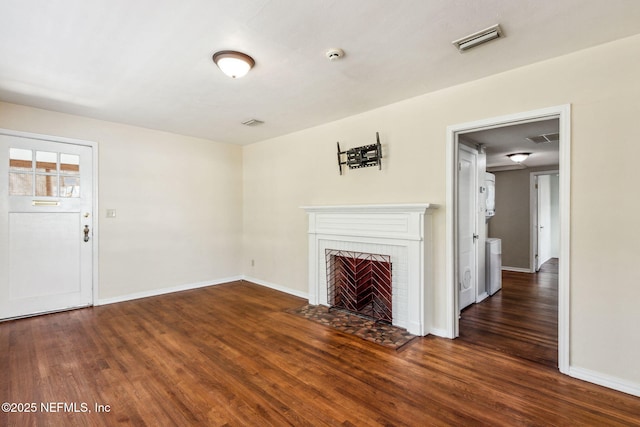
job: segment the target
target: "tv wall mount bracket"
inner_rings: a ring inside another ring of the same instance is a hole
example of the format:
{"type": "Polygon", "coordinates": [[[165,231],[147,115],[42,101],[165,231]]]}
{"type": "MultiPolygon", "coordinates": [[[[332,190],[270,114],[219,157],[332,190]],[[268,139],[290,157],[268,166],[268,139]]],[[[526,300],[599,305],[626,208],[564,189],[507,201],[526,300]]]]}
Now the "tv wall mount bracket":
{"type": "Polygon", "coordinates": [[[376,166],[381,170],[381,164],[382,154],[381,145],[378,132],[376,132],[376,143],[353,148],[345,151],[341,151],[339,142],[337,142],[337,156],[340,175],[342,175],[343,165],[347,165],[349,169],[353,169],[376,166]]]}

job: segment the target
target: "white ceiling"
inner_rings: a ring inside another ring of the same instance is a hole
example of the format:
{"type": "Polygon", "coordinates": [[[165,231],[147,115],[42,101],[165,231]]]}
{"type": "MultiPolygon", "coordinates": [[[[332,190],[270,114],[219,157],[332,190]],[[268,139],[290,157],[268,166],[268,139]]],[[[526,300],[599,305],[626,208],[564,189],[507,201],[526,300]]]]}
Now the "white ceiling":
{"type": "Polygon", "coordinates": [[[325,123],[418,95],[613,40],[640,33],[640,1],[634,0],[159,0],[0,0],[0,100],[210,139],[221,142],[247,144],[325,123]],[[257,66],[243,79],[232,80],[220,72],[210,59],[214,52],[228,49],[239,50],[253,56],[257,66]],[[506,37],[461,54],[451,45],[451,41],[498,23],[502,26],[506,37]],[[329,62],[324,56],[326,49],[340,47],[347,53],[341,61],[329,62]],[[243,126],[241,122],[253,118],[266,122],[258,127],[243,126]]]}

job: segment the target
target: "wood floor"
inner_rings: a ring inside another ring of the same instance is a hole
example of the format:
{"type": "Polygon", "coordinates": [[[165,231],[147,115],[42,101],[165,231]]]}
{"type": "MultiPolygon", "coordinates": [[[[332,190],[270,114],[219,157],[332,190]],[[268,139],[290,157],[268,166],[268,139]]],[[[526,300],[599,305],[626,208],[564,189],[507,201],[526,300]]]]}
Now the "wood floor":
{"type": "Polygon", "coordinates": [[[284,311],[307,303],[301,299],[246,282],[232,283],[134,301],[0,323],[0,401],[36,405],[36,413],[0,413],[0,426],[112,426],[116,425],[155,426],[246,426],[389,426],[488,425],[495,426],[538,425],[625,426],[640,424],[640,399],[564,376],[546,363],[517,357],[491,345],[483,346],[466,339],[418,338],[398,352],[334,330],[284,311]],[[53,407],[59,412],[42,412],[53,407]]]}
{"type": "Polygon", "coordinates": [[[503,271],[503,289],[491,297],[478,304],[471,305],[461,313],[460,324],[460,341],[498,350],[554,368],[558,367],[558,259],[554,258],[541,266],[540,271],[536,274],[503,271]]]}

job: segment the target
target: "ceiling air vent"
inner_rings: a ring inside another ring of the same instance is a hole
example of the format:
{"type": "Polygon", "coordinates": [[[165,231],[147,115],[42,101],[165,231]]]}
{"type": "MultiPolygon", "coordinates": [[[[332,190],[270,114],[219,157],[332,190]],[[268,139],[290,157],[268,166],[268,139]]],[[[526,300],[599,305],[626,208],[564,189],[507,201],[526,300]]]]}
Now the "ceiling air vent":
{"type": "Polygon", "coordinates": [[[495,39],[500,38],[505,36],[499,24],[495,25],[483,30],[469,35],[454,41],[452,43],[461,53],[472,48],[488,42],[495,39]]]}
{"type": "Polygon", "coordinates": [[[262,124],[265,122],[255,119],[252,119],[242,122],[243,125],[250,126],[257,126],[262,124]]]}
{"type": "Polygon", "coordinates": [[[559,141],[559,133],[550,133],[548,134],[544,134],[536,136],[527,137],[526,139],[530,142],[537,144],[542,144],[554,142],[559,141]]]}

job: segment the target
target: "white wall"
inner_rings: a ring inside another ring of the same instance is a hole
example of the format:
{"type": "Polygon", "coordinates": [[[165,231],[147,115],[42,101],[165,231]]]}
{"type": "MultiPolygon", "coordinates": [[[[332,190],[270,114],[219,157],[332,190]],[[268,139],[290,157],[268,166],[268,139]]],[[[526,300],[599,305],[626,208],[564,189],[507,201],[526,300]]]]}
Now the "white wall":
{"type": "Polygon", "coordinates": [[[98,142],[99,159],[99,299],[108,301],[185,286],[215,282],[241,276],[242,197],[242,162],[241,147],[216,143],[210,141],[0,102],[0,128],[88,140],[98,142]],[[117,218],[106,218],[106,209],[117,209],[117,218]]]}
{"type": "Polygon", "coordinates": [[[244,270],[252,276],[303,293],[307,285],[307,218],[299,206],[322,204],[428,202],[443,205],[434,215],[434,272],[435,294],[432,308],[434,328],[445,329],[445,212],[445,152],[446,126],[564,104],[572,104],[571,201],[571,308],[570,363],[572,367],[626,381],[640,388],[640,335],[635,332],[640,316],[635,304],[640,298],[640,271],[636,267],[640,249],[636,244],[640,236],[634,213],[640,208],[640,198],[628,196],[637,192],[634,186],[640,175],[633,156],[619,156],[620,152],[632,152],[635,147],[635,119],[640,115],[640,86],[636,83],[640,70],[640,35],[418,97],[307,130],[257,143],[244,148],[244,270]],[[376,131],[380,132],[384,155],[382,172],[374,168],[347,171],[339,177],[336,162],[336,140],[345,148],[373,143],[376,131]]]}

